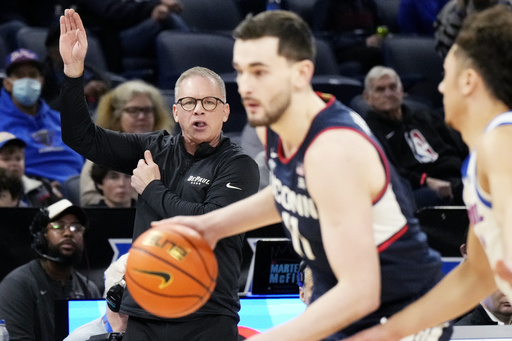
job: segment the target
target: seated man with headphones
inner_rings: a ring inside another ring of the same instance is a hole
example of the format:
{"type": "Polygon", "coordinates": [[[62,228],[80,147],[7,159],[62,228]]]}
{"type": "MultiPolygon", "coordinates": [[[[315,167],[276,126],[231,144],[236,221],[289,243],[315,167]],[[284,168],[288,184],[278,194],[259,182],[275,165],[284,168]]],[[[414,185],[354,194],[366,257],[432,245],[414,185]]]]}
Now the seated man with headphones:
{"type": "Polygon", "coordinates": [[[96,285],[78,272],[74,268],[81,259],[84,248],[84,236],[88,221],[86,214],[81,208],[64,199],[57,202],[45,208],[41,208],[32,221],[30,231],[33,237],[32,248],[39,257],[13,270],[0,283],[0,318],[5,319],[8,331],[12,340],[22,340],[55,341],[54,301],[59,299],[74,298],[97,298],[101,296],[96,285]]]}

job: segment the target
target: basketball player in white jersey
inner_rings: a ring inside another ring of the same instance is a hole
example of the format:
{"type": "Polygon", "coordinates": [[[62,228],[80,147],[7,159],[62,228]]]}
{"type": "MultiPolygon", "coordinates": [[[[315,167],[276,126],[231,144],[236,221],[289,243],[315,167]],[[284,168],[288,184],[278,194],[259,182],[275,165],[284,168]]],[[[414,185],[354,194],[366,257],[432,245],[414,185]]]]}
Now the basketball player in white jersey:
{"type": "Polygon", "coordinates": [[[464,183],[464,198],[470,220],[467,260],[451,272],[436,286],[420,299],[392,317],[384,323],[355,335],[350,341],[375,340],[399,340],[426,328],[457,317],[477,305],[479,301],[499,288],[508,298],[512,299],[512,114],[512,12],[508,7],[496,6],[467,19],[455,43],[444,61],[445,76],[439,87],[444,96],[445,117],[447,123],[459,131],[471,152],[462,168],[464,183]]]}

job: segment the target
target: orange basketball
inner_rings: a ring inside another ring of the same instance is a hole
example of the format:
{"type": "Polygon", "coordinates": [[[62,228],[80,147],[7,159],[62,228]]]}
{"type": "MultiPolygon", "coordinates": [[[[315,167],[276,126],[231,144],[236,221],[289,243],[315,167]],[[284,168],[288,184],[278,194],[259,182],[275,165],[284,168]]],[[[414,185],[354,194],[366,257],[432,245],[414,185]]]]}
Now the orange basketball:
{"type": "Polygon", "coordinates": [[[177,318],[193,313],[206,303],[215,287],[218,273],[218,267],[215,255],[204,239],[194,230],[175,224],[169,224],[152,228],[140,235],[133,243],[128,256],[125,278],[128,289],[133,298],[142,308],[155,315],[166,318],[177,318]]]}

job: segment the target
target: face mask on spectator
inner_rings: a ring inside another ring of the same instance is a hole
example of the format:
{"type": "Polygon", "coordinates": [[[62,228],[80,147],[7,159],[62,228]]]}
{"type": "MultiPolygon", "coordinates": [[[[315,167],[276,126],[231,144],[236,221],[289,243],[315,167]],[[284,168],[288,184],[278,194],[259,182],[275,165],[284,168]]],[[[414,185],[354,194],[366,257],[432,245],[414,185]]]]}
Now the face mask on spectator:
{"type": "Polygon", "coordinates": [[[23,105],[28,106],[33,105],[37,101],[40,96],[41,92],[41,84],[38,80],[31,78],[21,78],[23,79],[18,79],[13,82],[13,89],[12,94],[17,101],[23,105]]]}

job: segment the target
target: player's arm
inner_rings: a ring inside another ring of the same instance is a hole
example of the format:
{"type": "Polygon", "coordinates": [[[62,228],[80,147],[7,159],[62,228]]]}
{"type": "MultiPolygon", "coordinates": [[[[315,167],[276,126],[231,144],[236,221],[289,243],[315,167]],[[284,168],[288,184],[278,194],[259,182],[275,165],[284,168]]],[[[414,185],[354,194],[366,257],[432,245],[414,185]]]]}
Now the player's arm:
{"type": "Polygon", "coordinates": [[[430,291],[418,300],[390,318],[385,324],[376,326],[354,336],[345,341],[372,341],[376,340],[387,341],[397,341],[406,336],[415,334],[425,329],[453,319],[472,309],[484,298],[497,289],[485,252],[480,242],[470,226],[467,242],[467,257],[463,262],[448,274],[430,291]]]}
{"type": "Polygon", "coordinates": [[[260,227],[274,224],[281,221],[281,217],[275,206],[271,188],[270,186],[247,198],[227,206],[199,216],[180,216],[162,220],[157,222],[153,222],[151,226],[164,225],[169,222],[178,223],[193,228],[202,234],[210,246],[214,247],[219,239],[245,232],[260,227]]]}
{"type": "Polygon", "coordinates": [[[378,308],[380,301],[380,272],[377,248],[373,236],[372,198],[385,186],[385,173],[376,150],[366,139],[356,132],[343,129],[326,132],[320,135],[309,148],[304,162],[307,186],[319,213],[322,235],[322,240],[330,265],[339,282],[331,289],[309,306],[302,315],[291,321],[255,338],[254,341],[271,340],[320,340],[340,330],[378,308]]]}
{"type": "Polygon", "coordinates": [[[492,206],[493,214],[499,227],[503,230],[503,241],[504,245],[505,259],[497,264],[490,264],[494,268],[496,265],[496,272],[501,276],[512,284],[512,159],[510,156],[510,147],[512,144],[512,126],[509,125],[498,128],[489,133],[478,148],[477,168],[478,180],[482,188],[491,195],[492,206]]]}

